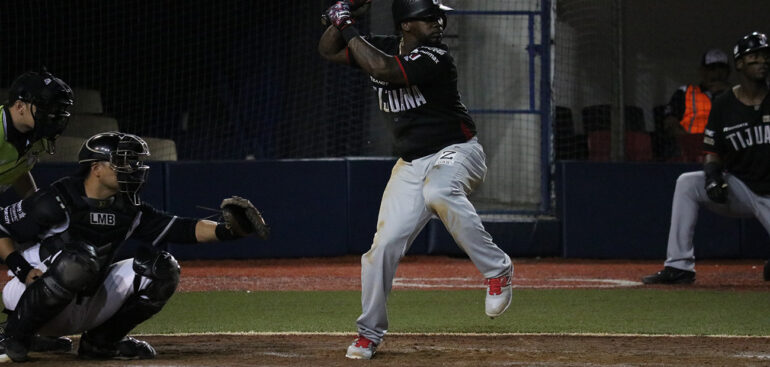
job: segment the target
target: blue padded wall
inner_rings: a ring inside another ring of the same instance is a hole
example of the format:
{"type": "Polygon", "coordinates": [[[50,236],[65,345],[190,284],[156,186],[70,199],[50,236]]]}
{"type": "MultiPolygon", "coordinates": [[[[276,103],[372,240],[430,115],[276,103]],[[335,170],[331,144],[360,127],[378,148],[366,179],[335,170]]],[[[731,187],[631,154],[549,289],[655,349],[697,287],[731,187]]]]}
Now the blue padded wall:
{"type": "MultiPolygon", "coordinates": [[[[384,189],[390,177],[391,172],[396,160],[392,158],[348,158],[347,163],[348,171],[349,225],[349,243],[348,252],[357,254],[366,252],[371,246],[376,229],[380,203],[384,189]]],[[[407,254],[427,254],[427,230],[423,230],[421,234],[416,238],[407,254]]]]}
{"type": "MultiPolygon", "coordinates": [[[[154,207],[160,210],[165,210],[164,202],[166,171],[166,165],[161,162],[146,162],[150,167],[150,171],[148,180],[142,190],[141,195],[142,200],[150,204],[154,207]]],[[[55,162],[44,162],[36,165],[31,171],[38,187],[42,188],[47,186],[60,178],[76,173],[79,167],[77,163],[55,162]]],[[[135,252],[136,247],[140,245],[139,241],[129,240],[117,251],[116,258],[120,259],[132,257],[135,252]]],[[[2,195],[9,195],[14,190],[9,190],[2,195]]],[[[4,205],[7,202],[3,201],[0,205],[4,205]]],[[[14,199],[18,200],[14,193],[13,195],[14,199]]]]}
{"type": "Polygon", "coordinates": [[[767,232],[758,220],[754,219],[742,220],[741,247],[741,253],[744,257],[751,258],[757,258],[770,259],[770,239],[767,232]]]}
{"type": "MultiPolygon", "coordinates": [[[[508,254],[515,257],[550,256],[561,256],[559,221],[551,219],[549,220],[525,221],[510,222],[506,221],[488,221],[483,223],[486,230],[492,237],[495,244],[508,254]]],[[[429,222],[428,252],[432,254],[447,254],[455,256],[465,256],[465,254],[455,242],[439,219],[434,219],[429,222]]]]}
{"type": "MultiPolygon", "coordinates": [[[[328,256],[363,253],[369,249],[375,230],[380,199],[395,159],[353,159],[214,162],[151,162],[150,178],[142,194],[143,199],[159,209],[183,216],[204,217],[213,214],[195,205],[217,208],[222,199],[231,195],[247,196],[262,211],[273,230],[273,237],[266,242],[251,238],[228,243],[168,246],[174,254],[183,259],[262,258],[328,256]]],[[[562,256],[575,258],[664,259],[665,255],[674,186],[677,177],[684,172],[700,169],[699,165],[690,164],[558,162],[556,176],[557,220],[542,220],[535,222],[484,222],[485,226],[499,246],[512,256],[562,256]]],[[[694,239],[697,258],[770,258],[770,238],[756,220],[723,218],[704,209],[700,213],[694,239]]],[[[432,219],[411,247],[409,254],[443,254],[464,256],[438,219],[432,219]]],[[[41,163],[32,171],[40,187],[76,171],[76,165],[69,163],[41,163]]],[[[1,206],[19,199],[9,190],[0,198],[1,206]]],[[[118,256],[131,256],[136,244],[129,241],[118,256]]]]}
{"type": "MultiPolygon", "coordinates": [[[[568,161],[557,164],[557,186],[558,214],[561,219],[564,257],[578,258],[665,259],[673,194],[677,177],[682,173],[702,169],[698,164],[574,162],[568,161]]],[[[743,243],[750,240],[742,236],[744,220],[723,217],[701,208],[694,238],[696,258],[749,257],[749,253],[742,252],[743,243]]]]}
{"type": "MultiPolygon", "coordinates": [[[[142,190],[141,195],[142,200],[148,202],[154,207],[160,210],[165,210],[164,205],[166,166],[163,162],[146,162],[150,169],[148,179],[142,190]]],[[[36,165],[31,171],[38,187],[45,187],[62,177],[74,174],[78,171],[79,165],[75,163],[49,162],[44,162],[36,165]]]]}
{"type": "Polygon", "coordinates": [[[270,240],[262,241],[252,237],[225,243],[183,245],[172,244],[169,249],[181,259],[196,258],[220,259],[227,258],[265,258],[331,256],[347,254],[348,225],[347,184],[346,164],[343,159],[323,160],[240,161],[236,162],[167,162],[168,170],[166,200],[168,210],[175,214],[193,217],[204,217],[213,213],[195,208],[195,204],[218,209],[221,200],[232,195],[237,195],[250,199],[255,206],[262,211],[267,222],[273,228],[270,240]]]}

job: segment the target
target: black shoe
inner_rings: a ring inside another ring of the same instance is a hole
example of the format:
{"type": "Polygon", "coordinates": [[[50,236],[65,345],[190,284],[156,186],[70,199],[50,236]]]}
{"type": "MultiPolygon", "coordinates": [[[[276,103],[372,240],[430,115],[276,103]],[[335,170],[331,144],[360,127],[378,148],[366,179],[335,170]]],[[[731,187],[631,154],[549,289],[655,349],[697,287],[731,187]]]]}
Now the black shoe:
{"type": "Polygon", "coordinates": [[[126,360],[133,359],[152,359],[156,356],[156,352],[152,346],[148,343],[128,336],[124,338],[116,343],[102,343],[96,342],[90,338],[88,334],[84,333],[81,338],[78,350],[78,356],[83,359],[99,359],[97,360],[112,359],[126,360]]]}
{"type": "Polygon", "coordinates": [[[769,260],[765,263],[763,273],[763,277],[765,281],[770,281],[770,260],[769,260]]]}
{"type": "MultiPolygon", "coordinates": [[[[29,351],[36,352],[62,352],[66,353],[72,351],[72,340],[66,337],[62,337],[42,336],[36,335],[31,338],[29,347],[29,351]]],[[[7,321],[0,323],[0,340],[5,339],[5,329],[7,325],[7,321]]]]}
{"type": "Polygon", "coordinates": [[[5,362],[9,359],[14,362],[25,362],[29,360],[27,355],[30,349],[29,347],[30,343],[28,338],[19,338],[2,335],[0,342],[0,361],[5,362]]]}
{"type": "Polygon", "coordinates": [[[60,352],[67,353],[72,350],[73,343],[71,339],[66,337],[41,336],[37,335],[31,339],[30,351],[37,352],[60,352]]]}
{"type": "Polygon", "coordinates": [[[682,270],[666,266],[663,270],[651,275],[642,278],[642,282],[645,284],[692,284],[695,280],[695,271],[690,271],[682,270]]]}

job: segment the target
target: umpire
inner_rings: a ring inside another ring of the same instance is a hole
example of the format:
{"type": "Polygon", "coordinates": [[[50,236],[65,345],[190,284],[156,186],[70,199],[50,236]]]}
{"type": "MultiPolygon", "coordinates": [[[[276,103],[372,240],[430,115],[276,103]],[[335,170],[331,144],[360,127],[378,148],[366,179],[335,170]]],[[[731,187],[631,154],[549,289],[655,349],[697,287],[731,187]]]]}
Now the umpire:
{"type": "Polygon", "coordinates": [[[351,11],[366,5],[366,0],[343,0],[335,3],[325,14],[331,24],[320,39],[318,52],[327,60],[360,68],[369,75],[380,109],[391,122],[390,127],[395,140],[395,152],[399,157],[383,194],[375,235],[371,248],[362,258],[362,313],[357,320],[358,336],[348,348],[346,356],[353,359],[371,359],[388,329],[387,301],[398,264],[418,234],[434,215],[438,216],[455,240],[486,279],[485,314],[494,318],[504,313],[511,303],[511,280],[513,269],[510,258],[494,244],[467,196],[483,182],[486,172],[485,155],[476,135],[476,125],[461,102],[457,86],[457,69],[447,47],[442,41],[449,9],[438,0],[395,0],[391,6],[395,24],[400,36],[359,36],[351,11]]]}
{"type": "MultiPolygon", "coordinates": [[[[768,93],[767,77],[770,66],[770,48],[765,34],[754,32],[740,39],[734,48],[735,66],[741,82],[715,99],[704,134],[704,148],[706,155],[703,171],[685,173],[678,178],[674,195],[666,261],[663,270],[642,279],[645,284],[687,284],[695,282],[693,234],[701,204],[717,214],[734,217],[756,217],[768,232],[770,232],[770,100],[768,93]]],[[[770,280],[770,263],[765,265],[764,278],[770,280]]]]}
{"type": "Polygon", "coordinates": [[[87,359],[153,359],[156,352],[148,343],[126,336],[132,329],[161,310],[176,289],[180,275],[180,267],[172,255],[158,248],[166,242],[189,243],[232,240],[255,232],[266,238],[267,229],[259,213],[249,201],[238,197],[225,199],[222,204],[225,223],[179,217],[160,212],[140,200],[139,194],[150,168],[142,163],[150,154],[146,143],[138,136],[116,132],[96,134],[86,141],[79,152],[80,170],[78,174],[63,178],[28,198],[4,208],[0,222],[0,254],[15,277],[8,282],[2,292],[3,301],[9,316],[2,344],[5,354],[1,358],[23,363],[37,335],[54,337],[82,333],[77,355],[87,359]],[[116,252],[127,237],[150,243],[153,247],[141,247],[133,259],[114,262],[116,252]],[[15,250],[18,243],[37,243],[23,251],[15,250]]]}
{"type": "Polygon", "coordinates": [[[74,95],[72,89],[62,80],[44,70],[42,71],[29,71],[16,78],[10,86],[7,104],[0,106],[0,193],[12,187],[22,199],[32,194],[37,188],[30,172],[42,152],[53,154],[55,150],[55,139],[66,128],[70,114],[67,110],[74,104],[74,95]]]}

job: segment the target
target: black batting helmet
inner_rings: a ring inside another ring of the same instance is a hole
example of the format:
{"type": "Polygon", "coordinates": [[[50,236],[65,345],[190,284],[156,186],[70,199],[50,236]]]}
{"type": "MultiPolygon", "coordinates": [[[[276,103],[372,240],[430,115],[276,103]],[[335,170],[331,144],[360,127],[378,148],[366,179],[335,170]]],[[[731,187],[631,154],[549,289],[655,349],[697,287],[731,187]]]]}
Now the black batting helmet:
{"type": "Polygon", "coordinates": [[[735,60],[747,54],[755,52],[770,47],[768,44],[767,37],[764,33],[754,32],[747,35],[738,41],[734,48],[733,52],[735,60]]]}
{"type": "Polygon", "coordinates": [[[116,173],[120,191],[126,193],[135,205],[140,205],[139,192],[146,180],[149,168],[143,161],[150,155],[147,143],[141,138],[135,135],[117,132],[106,132],[97,134],[89,138],[80,149],[78,160],[80,164],[90,164],[94,162],[103,161],[109,162],[116,173]]]}
{"type": "Polygon", "coordinates": [[[66,127],[70,114],[67,110],[74,102],[74,94],[71,88],[62,80],[43,69],[42,71],[29,71],[16,78],[9,89],[8,105],[12,105],[18,100],[29,103],[35,106],[36,110],[33,114],[35,124],[32,141],[45,140],[48,153],[53,154],[55,147],[55,139],[66,127]]]}
{"type": "Polygon", "coordinates": [[[400,30],[400,25],[402,22],[414,19],[437,17],[443,19],[443,25],[446,26],[446,12],[454,9],[444,5],[443,5],[440,0],[394,0],[392,4],[392,13],[395,25],[397,30],[400,30]]]}

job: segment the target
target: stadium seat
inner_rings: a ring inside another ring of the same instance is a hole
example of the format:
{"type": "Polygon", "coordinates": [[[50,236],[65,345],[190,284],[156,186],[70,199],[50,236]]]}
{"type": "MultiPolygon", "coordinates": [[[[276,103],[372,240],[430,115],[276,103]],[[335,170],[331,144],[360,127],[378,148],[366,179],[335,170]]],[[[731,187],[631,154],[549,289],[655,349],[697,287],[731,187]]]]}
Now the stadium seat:
{"type": "Polygon", "coordinates": [[[73,114],[70,118],[67,127],[61,135],[87,138],[101,132],[114,131],[119,131],[118,121],[114,118],[100,115],[82,114],[73,114]]]}
{"type": "Polygon", "coordinates": [[[70,112],[74,114],[102,114],[103,110],[101,94],[98,90],[79,88],[73,88],[73,91],[75,98],[74,104],[70,112]]]}
{"type": "Polygon", "coordinates": [[[609,161],[610,159],[611,135],[609,130],[596,130],[588,133],[588,139],[587,143],[588,149],[588,159],[591,161],[609,161]]]}
{"type": "Polygon", "coordinates": [[[142,137],[147,143],[150,150],[150,156],[148,160],[153,161],[177,161],[177,151],[175,142],[173,140],[160,138],[146,137],[142,137]]]}
{"type": "Polygon", "coordinates": [[[705,157],[703,150],[703,146],[704,134],[683,134],[676,137],[681,153],[681,159],[677,160],[683,162],[694,162],[701,163],[704,161],[705,157]]]}
{"type": "MultiPolygon", "coordinates": [[[[650,136],[647,132],[629,131],[625,133],[625,161],[647,162],[652,160],[652,152],[650,136]]],[[[597,130],[588,134],[588,140],[589,160],[594,161],[609,161],[611,157],[611,130],[597,130]]]]}
{"type": "Polygon", "coordinates": [[[63,136],[59,136],[56,141],[55,145],[56,149],[54,155],[50,155],[44,152],[40,154],[40,162],[77,162],[78,154],[86,138],[81,137],[63,136]]]}
{"type": "Polygon", "coordinates": [[[644,115],[644,111],[641,107],[628,105],[625,108],[625,116],[624,116],[626,123],[625,127],[626,131],[642,132],[646,130],[646,125],[644,115]]]}
{"type": "MultiPolygon", "coordinates": [[[[612,116],[614,107],[610,105],[594,105],[582,108],[582,115],[585,133],[589,133],[598,130],[607,130],[611,129],[612,116]]],[[[636,106],[626,105],[624,112],[625,127],[626,131],[646,131],[646,126],[644,116],[644,110],[636,106]]]]}
{"type": "Polygon", "coordinates": [[[587,155],[586,139],[584,135],[576,135],[571,111],[568,107],[556,106],[553,127],[555,160],[582,160],[586,159],[587,155]]]}
{"type": "Polygon", "coordinates": [[[585,132],[589,135],[589,143],[590,141],[590,133],[599,130],[609,130],[611,127],[611,114],[610,105],[597,105],[593,106],[587,106],[582,109],[582,118],[585,132]]]}
{"type": "Polygon", "coordinates": [[[653,157],[652,152],[651,137],[647,132],[639,131],[627,131],[625,134],[625,149],[626,161],[646,162],[651,161],[653,157]]]}
{"type": "Polygon", "coordinates": [[[652,147],[653,151],[653,156],[655,160],[665,162],[678,155],[677,147],[677,143],[673,136],[667,135],[664,123],[666,105],[659,105],[654,107],[652,111],[654,124],[654,130],[651,134],[652,147]]]}

